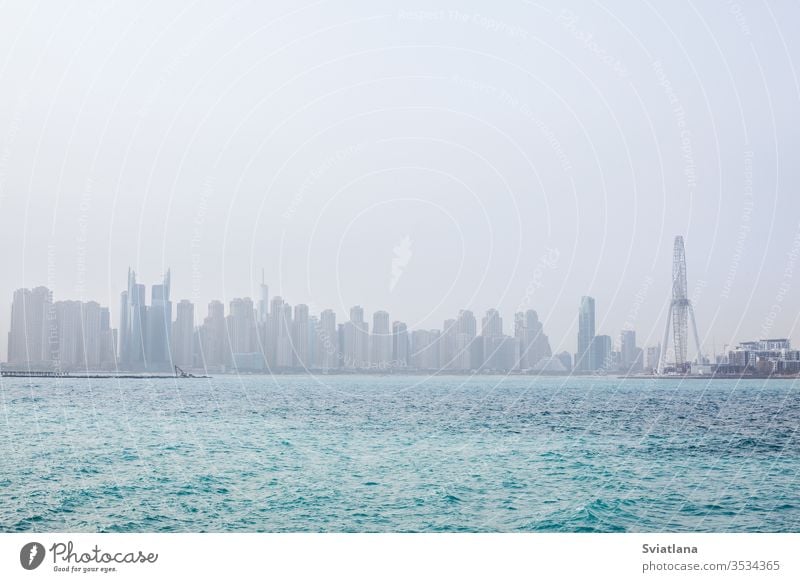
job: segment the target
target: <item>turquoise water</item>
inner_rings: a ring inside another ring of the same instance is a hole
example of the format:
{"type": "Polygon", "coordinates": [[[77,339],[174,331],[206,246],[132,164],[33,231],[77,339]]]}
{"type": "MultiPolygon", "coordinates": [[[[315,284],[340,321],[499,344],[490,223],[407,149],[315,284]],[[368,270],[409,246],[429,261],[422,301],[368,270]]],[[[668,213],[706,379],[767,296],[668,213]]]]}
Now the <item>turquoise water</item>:
{"type": "Polygon", "coordinates": [[[0,379],[0,531],[111,531],[115,532],[236,531],[434,532],[481,531],[800,531],[800,441],[800,385],[790,381],[697,381],[597,378],[403,377],[254,377],[182,380],[0,379]]]}

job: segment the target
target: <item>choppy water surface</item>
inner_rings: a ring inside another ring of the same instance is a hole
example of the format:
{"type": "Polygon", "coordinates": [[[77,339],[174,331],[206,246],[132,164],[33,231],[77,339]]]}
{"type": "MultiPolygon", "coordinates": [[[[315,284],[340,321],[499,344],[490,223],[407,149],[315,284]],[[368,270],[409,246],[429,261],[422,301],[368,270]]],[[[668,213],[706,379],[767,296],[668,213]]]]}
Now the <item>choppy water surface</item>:
{"type": "Polygon", "coordinates": [[[794,381],[697,381],[595,378],[325,377],[251,377],[184,380],[134,380],[0,379],[0,531],[792,531],[800,531],[800,442],[800,390],[794,381]]]}

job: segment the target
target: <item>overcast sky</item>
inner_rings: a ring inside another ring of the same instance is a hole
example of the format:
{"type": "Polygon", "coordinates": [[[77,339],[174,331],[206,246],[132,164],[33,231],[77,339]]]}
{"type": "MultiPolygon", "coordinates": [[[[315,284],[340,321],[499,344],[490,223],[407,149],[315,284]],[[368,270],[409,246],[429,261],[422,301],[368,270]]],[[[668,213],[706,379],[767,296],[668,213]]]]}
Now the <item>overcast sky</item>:
{"type": "Polygon", "coordinates": [[[192,298],[202,319],[208,301],[256,294],[263,267],[271,295],[310,305],[313,313],[330,306],[342,319],[353,304],[384,310],[413,327],[438,327],[461,308],[499,308],[511,333],[513,311],[536,308],[555,349],[575,350],[580,295],[597,299],[598,331],[616,338],[623,326],[637,329],[640,345],[659,342],[669,299],[673,237],[685,235],[689,285],[705,350],[761,336],[796,336],[800,306],[800,109],[798,9],[796,2],[503,2],[376,2],[294,2],[4,2],[0,11],[0,348],[4,359],[12,293],[15,288],[49,285],[58,299],[94,299],[111,306],[115,322],[129,264],[148,286],[171,266],[174,301],[192,298]]]}

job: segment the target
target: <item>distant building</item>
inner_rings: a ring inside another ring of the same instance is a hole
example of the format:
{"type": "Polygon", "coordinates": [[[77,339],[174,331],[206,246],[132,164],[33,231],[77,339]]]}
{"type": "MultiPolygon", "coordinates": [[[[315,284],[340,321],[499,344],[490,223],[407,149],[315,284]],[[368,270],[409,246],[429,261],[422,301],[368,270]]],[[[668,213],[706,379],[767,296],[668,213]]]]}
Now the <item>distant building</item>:
{"type": "Polygon", "coordinates": [[[647,347],[646,353],[645,364],[645,370],[649,372],[654,372],[658,369],[659,362],[661,355],[661,344],[647,347]]]}
{"type": "Polygon", "coordinates": [[[472,311],[466,310],[460,310],[457,321],[456,352],[454,358],[453,369],[460,371],[468,371],[472,369],[476,369],[482,364],[482,347],[476,339],[477,329],[477,324],[476,319],[472,311]]]}
{"type": "Polygon", "coordinates": [[[370,346],[371,354],[370,361],[371,367],[381,370],[386,370],[390,367],[390,363],[392,358],[392,332],[390,328],[390,315],[385,311],[376,311],[373,315],[373,325],[372,334],[370,338],[370,346]]]}
{"type": "Polygon", "coordinates": [[[183,299],[176,305],[176,319],[173,323],[172,336],[171,335],[172,347],[172,356],[174,364],[184,368],[191,367],[194,365],[193,358],[194,347],[193,343],[194,337],[194,305],[188,300],[183,299]]]}
{"type": "Polygon", "coordinates": [[[10,329],[8,336],[8,364],[34,368],[49,367],[55,356],[57,359],[57,341],[55,325],[55,314],[52,301],[52,293],[47,287],[38,287],[31,289],[18,289],[14,294],[12,303],[10,329]]]}
{"type": "Polygon", "coordinates": [[[11,367],[38,370],[56,369],[65,371],[76,370],[94,371],[113,368],[116,364],[115,331],[110,328],[110,316],[108,308],[100,306],[97,302],[65,301],[52,302],[52,292],[44,286],[31,289],[20,289],[15,291],[12,303],[11,325],[8,336],[8,363],[11,367]]]}
{"type": "Polygon", "coordinates": [[[556,356],[559,360],[566,371],[572,371],[572,357],[570,353],[566,351],[562,351],[556,356]]]}
{"type": "Polygon", "coordinates": [[[484,337],[499,337],[503,335],[503,320],[499,313],[496,309],[488,309],[483,319],[481,334],[484,337]]]}
{"type": "Polygon", "coordinates": [[[439,330],[414,330],[411,334],[411,345],[409,357],[411,363],[411,367],[418,370],[431,371],[436,371],[440,368],[438,342],[440,334],[439,330]]]}
{"type": "Polygon", "coordinates": [[[251,353],[255,351],[255,314],[253,302],[250,297],[232,299],[229,304],[229,313],[226,320],[230,353],[251,353]]]}
{"type": "Polygon", "coordinates": [[[548,337],[544,334],[543,327],[538,318],[537,311],[529,310],[524,313],[520,312],[515,314],[515,336],[519,348],[518,365],[521,370],[534,368],[540,361],[550,358],[552,354],[548,337]]]}
{"type": "Polygon", "coordinates": [[[321,312],[317,329],[315,330],[316,352],[317,364],[320,369],[326,372],[335,369],[339,367],[339,355],[338,338],[335,312],[329,309],[321,312]]]}
{"type": "Polygon", "coordinates": [[[277,332],[275,354],[276,352],[275,364],[275,368],[279,370],[291,368],[295,365],[295,356],[292,341],[293,326],[292,309],[291,305],[283,302],[277,314],[275,323],[277,332]]]}
{"type": "Polygon", "coordinates": [[[620,335],[620,344],[619,371],[626,373],[637,373],[643,370],[642,351],[636,344],[636,332],[633,330],[623,330],[620,335]]]}
{"type": "Polygon", "coordinates": [[[200,367],[210,371],[225,369],[227,354],[227,331],[223,302],[213,299],[208,305],[206,318],[198,331],[198,363],[200,367]]]}
{"type": "Polygon", "coordinates": [[[409,367],[409,340],[407,326],[404,322],[394,321],[392,327],[392,353],[393,367],[403,369],[409,367]]]}
{"type": "Polygon", "coordinates": [[[592,371],[600,371],[607,372],[614,368],[612,356],[612,341],[610,336],[604,335],[599,335],[594,337],[591,346],[591,353],[593,361],[592,366],[592,371]]]}
{"type": "Polygon", "coordinates": [[[729,372],[740,373],[773,374],[795,374],[800,373],[800,350],[792,350],[790,339],[783,338],[779,339],[765,339],[754,341],[741,342],[735,349],[728,352],[728,364],[720,367],[729,372]]]}
{"type": "Polygon", "coordinates": [[[575,364],[575,371],[580,372],[590,372],[595,370],[597,360],[593,355],[592,347],[595,335],[595,302],[594,298],[587,296],[583,296],[580,303],[578,322],[578,349],[575,364]]]}
{"type": "Polygon", "coordinates": [[[483,319],[481,331],[482,357],[479,369],[486,371],[509,371],[518,367],[519,341],[515,338],[510,337],[503,334],[503,320],[499,313],[496,309],[488,309],[483,319]]]}
{"type": "Polygon", "coordinates": [[[441,339],[439,343],[439,360],[443,369],[451,370],[454,369],[454,358],[456,353],[457,331],[457,321],[454,319],[448,319],[444,321],[441,335],[441,339]]]}
{"type": "Polygon", "coordinates": [[[151,306],[147,306],[145,300],[145,286],[137,283],[135,272],[129,268],[127,289],[121,294],[121,304],[119,342],[120,367],[129,370],[143,370],[162,371],[172,368],[171,351],[172,305],[170,299],[170,270],[167,271],[161,284],[153,285],[151,292],[151,306]]]}
{"type": "Polygon", "coordinates": [[[319,317],[312,315],[309,318],[306,330],[308,350],[307,369],[319,369],[317,349],[318,349],[317,338],[317,332],[319,328],[319,317]]]}
{"type": "Polygon", "coordinates": [[[85,369],[91,371],[96,371],[102,369],[101,349],[106,330],[102,330],[103,320],[103,309],[96,301],[90,301],[81,303],[81,310],[82,344],[81,349],[82,361],[79,361],[79,365],[85,369]]]}
{"type": "Polygon", "coordinates": [[[307,368],[311,366],[309,358],[309,310],[307,305],[303,304],[299,304],[294,307],[294,318],[292,323],[293,367],[298,368],[307,368]]]}
{"type": "Polygon", "coordinates": [[[55,302],[58,331],[59,359],[59,368],[65,370],[73,370],[83,368],[82,305],[80,301],[67,300],[55,302]]]}
{"type": "Polygon", "coordinates": [[[167,270],[162,283],[151,286],[151,304],[147,311],[146,340],[145,350],[146,354],[146,366],[148,370],[171,370],[172,364],[170,349],[171,339],[172,313],[172,304],[170,300],[170,271],[167,270]]]}
{"type": "Polygon", "coordinates": [[[367,368],[369,364],[369,326],[364,319],[364,312],[362,307],[358,306],[353,306],[350,311],[350,320],[344,324],[342,350],[343,362],[342,367],[352,370],[367,368]]]}

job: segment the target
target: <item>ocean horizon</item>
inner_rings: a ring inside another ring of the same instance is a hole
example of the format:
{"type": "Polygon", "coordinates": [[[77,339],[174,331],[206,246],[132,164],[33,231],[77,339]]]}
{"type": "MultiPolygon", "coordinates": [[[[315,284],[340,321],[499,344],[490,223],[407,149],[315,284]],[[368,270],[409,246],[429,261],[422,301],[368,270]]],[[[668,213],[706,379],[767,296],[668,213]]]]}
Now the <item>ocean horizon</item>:
{"type": "Polygon", "coordinates": [[[798,384],[793,380],[700,380],[596,377],[301,375],[251,376],[184,379],[1,378],[3,433],[0,458],[0,532],[797,532],[800,525],[800,464],[798,384]]]}

